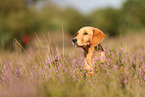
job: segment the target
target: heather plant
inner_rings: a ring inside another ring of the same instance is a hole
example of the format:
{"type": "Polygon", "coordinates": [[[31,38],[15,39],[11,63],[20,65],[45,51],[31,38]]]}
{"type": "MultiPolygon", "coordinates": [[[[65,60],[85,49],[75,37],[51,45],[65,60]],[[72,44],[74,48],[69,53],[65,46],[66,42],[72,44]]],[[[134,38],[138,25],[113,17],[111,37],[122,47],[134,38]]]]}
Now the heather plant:
{"type": "Polygon", "coordinates": [[[37,37],[39,39],[35,43],[34,49],[31,51],[26,51],[22,53],[11,53],[9,52],[4,55],[0,57],[0,91],[1,89],[0,96],[3,97],[30,97],[28,96],[37,97],[72,97],[76,96],[83,97],[123,97],[144,97],[145,88],[145,74],[144,47],[136,49],[131,50],[125,53],[123,48],[117,49],[112,48],[108,43],[105,49],[106,54],[105,63],[100,63],[96,60],[96,66],[98,67],[94,68],[95,72],[95,78],[88,77],[84,77],[84,69],[83,71],[84,59],[83,54],[74,50],[68,53],[63,56],[61,49],[52,45],[52,43],[45,38],[42,40],[37,37]],[[45,43],[47,49],[43,50],[45,43]]]}

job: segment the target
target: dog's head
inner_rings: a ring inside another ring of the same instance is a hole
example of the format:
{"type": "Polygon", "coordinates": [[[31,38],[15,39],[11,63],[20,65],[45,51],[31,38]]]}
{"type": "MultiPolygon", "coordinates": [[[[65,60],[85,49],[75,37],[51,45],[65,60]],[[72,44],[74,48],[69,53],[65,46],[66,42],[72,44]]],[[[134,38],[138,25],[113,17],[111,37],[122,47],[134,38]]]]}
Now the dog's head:
{"type": "Polygon", "coordinates": [[[78,47],[85,47],[90,45],[95,46],[96,46],[100,43],[105,39],[105,34],[100,30],[96,28],[90,27],[85,27],[81,28],[77,33],[77,36],[74,38],[72,40],[73,45],[77,46],[78,47]]]}

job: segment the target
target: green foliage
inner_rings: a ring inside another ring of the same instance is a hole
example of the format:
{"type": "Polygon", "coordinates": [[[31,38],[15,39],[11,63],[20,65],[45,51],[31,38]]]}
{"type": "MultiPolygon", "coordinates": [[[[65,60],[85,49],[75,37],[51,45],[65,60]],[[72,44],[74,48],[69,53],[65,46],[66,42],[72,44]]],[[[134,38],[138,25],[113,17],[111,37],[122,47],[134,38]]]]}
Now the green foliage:
{"type": "Polygon", "coordinates": [[[72,35],[74,35],[80,28],[80,27],[84,26],[84,20],[85,20],[83,15],[80,14],[80,13],[73,9],[69,8],[65,10],[65,14],[64,14],[66,19],[68,32],[72,35]]]}
{"type": "Polygon", "coordinates": [[[28,9],[26,2],[26,0],[15,0],[15,2],[11,0],[4,0],[6,1],[0,0],[0,22],[1,20],[0,25],[0,47],[5,47],[7,48],[9,44],[9,43],[13,41],[13,39],[17,39],[20,43],[22,42],[22,38],[24,34],[28,34],[30,35],[35,32],[40,28],[40,26],[39,22],[40,22],[36,13],[36,11],[33,11],[32,8],[30,8],[28,9]]]}
{"type": "Polygon", "coordinates": [[[10,0],[0,0],[0,13],[5,14],[3,15],[8,15],[10,13],[21,11],[26,9],[26,4],[25,6],[26,0],[14,0],[16,1],[10,0]]]}
{"type": "Polygon", "coordinates": [[[55,31],[59,29],[60,30],[61,25],[64,25],[65,24],[63,18],[63,12],[59,9],[60,8],[54,5],[48,4],[43,8],[42,8],[40,12],[37,13],[38,16],[40,20],[39,24],[40,23],[41,24],[41,28],[39,30],[44,32],[51,31],[55,31]]]}
{"type": "Polygon", "coordinates": [[[119,14],[119,10],[114,9],[110,8],[105,8],[107,9],[102,9],[92,13],[89,17],[90,19],[91,17],[92,24],[94,27],[98,27],[99,28],[103,31],[107,33],[111,36],[113,36],[118,35],[117,31],[118,32],[119,19],[118,18],[119,14]]]}
{"type": "Polygon", "coordinates": [[[35,13],[28,11],[26,15],[26,12],[20,12],[12,13],[2,19],[2,17],[1,20],[2,20],[0,26],[0,35],[1,33],[0,39],[2,43],[3,41],[3,44],[7,44],[7,41],[10,41],[15,38],[19,40],[21,42],[22,37],[24,34],[28,34],[30,35],[38,30],[40,26],[39,24],[39,20],[38,20],[36,15],[34,15],[35,13]],[[6,41],[2,39],[3,37],[7,37],[6,41]],[[8,37],[4,35],[9,35],[9,37],[8,37]]]}
{"type": "Polygon", "coordinates": [[[110,36],[114,36],[122,34],[124,34],[127,32],[131,32],[135,30],[144,29],[145,23],[145,5],[144,7],[145,1],[143,0],[127,0],[123,3],[122,7],[118,9],[110,8],[105,8],[97,10],[88,15],[84,15],[72,8],[61,9],[57,6],[49,2],[44,0],[45,3],[43,7],[40,6],[40,8],[36,7],[38,1],[41,1],[39,0],[33,0],[29,4],[28,0],[14,0],[16,1],[10,0],[0,0],[0,47],[6,46],[16,38],[21,44],[23,35],[26,34],[33,35],[33,33],[38,32],[59,31],[61,30],[61,26],[63,26],[64,30],[70,34],[70,35],[74,35],[82,26],[91,26],[96,27],[103,31],[105,33],[110,36]]]}
{"type": "Polygon", "coordinates": [[[128,26],[131,28],[139,29],[138,28],[138,27],[145,26],[145,17],[144,19],[145,15],[145,12],[144,14],[145,9],[145,5],[144,7],[145,1],[143,0],[127,0],[123,5],[122,10],[122,14],[125,13],[124,16],[125,22],[127,25],[128,26]]]}
{"type": "Polygon", "coordinates": [[[127,33],[128,31],[132,31],[137,30],[144,29],[145,23],[145,15],[144,10],[145,12],[145,5],[144,7],[145,1],[143,0],[126,0],[123,4],[123,6],[119,9],[107,8],[99,10],[98,10],[94,12],[90,15],[89,16],[88,18],[92,18],[91,19],[92,22],[91,22],[94,27],[98,27],[99,28],[106,33],[110,35],[108,36],[114,36],[127,33]]]}

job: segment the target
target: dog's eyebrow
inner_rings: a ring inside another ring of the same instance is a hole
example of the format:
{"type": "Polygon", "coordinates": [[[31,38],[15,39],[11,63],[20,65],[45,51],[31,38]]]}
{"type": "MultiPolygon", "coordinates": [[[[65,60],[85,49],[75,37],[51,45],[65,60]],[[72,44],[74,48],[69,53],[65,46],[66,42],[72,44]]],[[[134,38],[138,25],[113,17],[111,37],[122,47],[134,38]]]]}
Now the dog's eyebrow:
{"type": "Polygon", "coordinates": [[[87,34],[89,33],[85,30],[84,29],[83,34],[87,33],[87,34]]]}

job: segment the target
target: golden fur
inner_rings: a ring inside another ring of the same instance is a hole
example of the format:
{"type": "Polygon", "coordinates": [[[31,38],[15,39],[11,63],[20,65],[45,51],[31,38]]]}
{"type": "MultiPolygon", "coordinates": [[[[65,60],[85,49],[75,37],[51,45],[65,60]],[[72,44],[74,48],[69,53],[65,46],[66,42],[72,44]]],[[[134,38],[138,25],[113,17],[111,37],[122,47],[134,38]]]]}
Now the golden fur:
{"type": "Polygon", "coordinates": [[[95,63],[96,59],[98,59],[102,62],[104,61],[105,53],[100,43],[105,39],[105,34],[100,30],[96,28],[92,27],[85,27],[81,28],[77,33],[77,36],[72,40],[73,42],[72,41],[73,45],[74,45],[78,47],[80,47],[84,49],[84,56],[85,58],[84,69],[86,72],[87,77],[88,75],[94,77],[94,66],[96,65],[95,63]]]}

